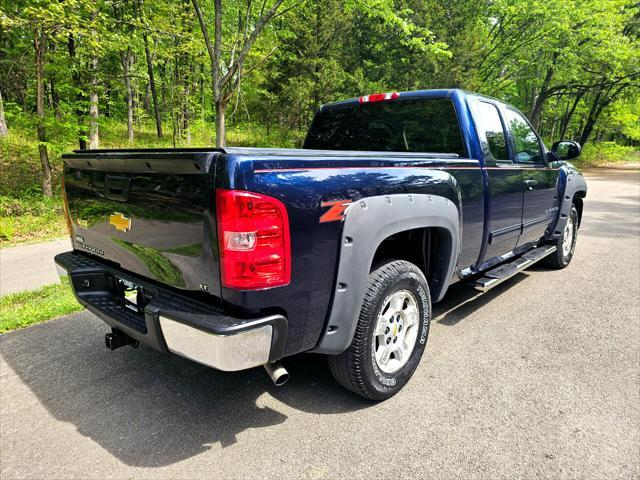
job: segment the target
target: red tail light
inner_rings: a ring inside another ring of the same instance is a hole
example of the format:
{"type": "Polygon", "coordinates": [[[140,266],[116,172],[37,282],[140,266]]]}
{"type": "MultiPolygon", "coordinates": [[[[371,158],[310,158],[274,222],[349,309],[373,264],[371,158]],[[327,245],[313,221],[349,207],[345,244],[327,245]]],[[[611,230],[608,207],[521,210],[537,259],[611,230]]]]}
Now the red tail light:
{"type": "Polygon", "coordinates": [[[399,97],[399,92],[390,92],[388,93],[378,93],[369,95],[361,96],[359,99],[359,103],[371,103],[395,99],[399,97]]]}
{"type": "Polygon", "coordinates": [[[222,278],[222,285],[228,288],[252,290],[285,285],[290,282],[291,268],[290,234],[287,211],[283,203],[277,199],[266,195],[243,191],[218,189],[216,193],[216,204],[218,228],[218,238],[222,278]]]}

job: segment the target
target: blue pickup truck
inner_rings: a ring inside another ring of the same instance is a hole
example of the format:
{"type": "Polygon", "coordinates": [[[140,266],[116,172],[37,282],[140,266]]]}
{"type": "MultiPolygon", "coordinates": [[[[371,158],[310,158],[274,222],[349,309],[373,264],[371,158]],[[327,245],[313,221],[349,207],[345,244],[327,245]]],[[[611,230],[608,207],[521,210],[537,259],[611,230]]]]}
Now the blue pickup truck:
{"type": "Polygon", "coordinates": [[[462,281],[479,290],[486,291],[540,260],[556,269],[567,267],[573,256],[587,188],[583,176],[567,161],[579,155],[581,146],[571,141],[557,142],[549,151],[526,119],[517,109],[496,100],[457,89],[375,94],[322,106],[315,116],[302,149],[231,148],[91,150],[64,155],[65,209],[74,250],[55,256],[60,274],[68,276],[78,301],[112,327],[105,337],[108,348],[144,344],[228,372],[264,365],[276,385],[284,383],[289,376],[280,359],[302,352],[323,354],[337,382],[367,399],[384,400],[399,391],[413,374],[426,347],[433,303],[441,301],[452,283],[462,281]]]}

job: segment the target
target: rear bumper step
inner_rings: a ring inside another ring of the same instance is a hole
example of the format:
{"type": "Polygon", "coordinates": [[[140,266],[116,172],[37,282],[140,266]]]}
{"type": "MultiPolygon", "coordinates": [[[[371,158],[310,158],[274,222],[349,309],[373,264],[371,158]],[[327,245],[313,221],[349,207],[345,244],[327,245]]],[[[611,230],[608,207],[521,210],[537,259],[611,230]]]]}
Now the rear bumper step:
{"type": "Polygon", "coordinates": [[[482,277],[472,282],[471,286],[477,290],[482,291],[487,291],[505,281],[546,257],[557,250],[556,246],[542,246],[527,252],[521,256],[514,259],[507,263],[502,264],[494,268],[483,273],[482,277]]]}
{"type": "Polygon", "coordinates": [[[68,276],[75,295],[78,301],[108,324],[132,339],[161,351],[169,351],[220,370],[233,371],[250,368],[279,360],[283,356],[287,332],[287,320],[281,315],[273,315],[257,318],[243,319],[228,315],[219,309],[172,290],[166,289],[139,277],[120,270],[79,252],[72,251],[56,255],[55,261],[58,272],[61,276],[68,276]],[[138,288],[137,300],[134,304],[123,295],[122,282],[138,288]]]}

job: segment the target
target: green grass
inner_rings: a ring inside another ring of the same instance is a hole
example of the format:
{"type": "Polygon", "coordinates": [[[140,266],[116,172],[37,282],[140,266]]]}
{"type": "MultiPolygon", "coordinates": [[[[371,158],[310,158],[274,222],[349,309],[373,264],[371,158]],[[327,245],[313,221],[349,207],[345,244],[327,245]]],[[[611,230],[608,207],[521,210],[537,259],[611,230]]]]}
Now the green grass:
{"type": "Polygon", "coordinates": [[[22,243],[29,243],[37,241],[43,241],[68,235],[61,197],[57,195],[53,198],[46,197],[38,193],[27,192],[21,197],[15,197],[0,195],[0,247],[7,247],[22,243]]]}
{"type": "Polygon", "coordinates": [[[76,300],[67,281],[61,282],[63,283],[47,285],[37,290],[15,293],[0,297],[0,333],[26,327],[30,325],[80,311],[84,308],[76,300]]]}

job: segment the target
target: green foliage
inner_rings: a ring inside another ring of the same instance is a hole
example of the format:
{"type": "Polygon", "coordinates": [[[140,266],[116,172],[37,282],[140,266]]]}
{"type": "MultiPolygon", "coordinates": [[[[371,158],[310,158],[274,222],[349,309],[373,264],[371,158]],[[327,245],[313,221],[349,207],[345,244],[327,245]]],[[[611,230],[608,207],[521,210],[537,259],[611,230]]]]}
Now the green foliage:
{"type": "Polygon", "coordinates": [[[52,198],[46,197],[34,190],[22,192],[20,197],[0,195],[0,247],[4,247],[19,243],[47,240],[53,238],[63,237],[68,234],[64,217],[61,196],[56,196],[52,198]]]}
{"type": "Polygon", "coordinates": [[[611,142],[604,142],[594,143],[596,142],[586,145],[581,154],[577,159],[576,164],[586,166],[603,166],[616,163],[636,163],[640,162],[640,150],[632,146],[624,146],[611,142]]]}
{"type": "Polygon", "coordinates": [[[76,301],[67,279],[61,283],[48,285],[34,291],[29,291],[11,294],[0,297],[0,333],[26,327],[30,325],[83,310],[82,306],[76,301]]]}
{"type": "MultiPolygon", "coordinates": [[[[227,145],[299,147],[315,110],[323,103],[380,91],[459,87],[492,95],[517,105],[549,142],[568,137],[588,144],[593,141],[611,141],[637,147],[640,142],[640,4],[634,0],[285,0],[276,14],[255,39],[241,69],[233,71],[227,115],[227,145]]],[[[60,154],[78,147],[88,136],[90,95],[98,95],[100,147],[158,147],[211,145],[216,137],[212,67],[192,1],[139,0],[19,0],[4,3],[0,12],[0,87],[10,136],[0,139],[0,195],[16,195],[41,188],[35,113],[34,28],[47,36],[44,71],[46,145],[52,162],[55,189],[61,168],[60,154]],[[162,137],[156,135],[154,103],[149,72],[153,72],[162,137]],[[128,141],[128,112],[131,117],[132,140],[128,141]]],[[[229,72],[262,14],[277,1],[223,0],[220,74],[229,72]]],[[[199,0],[210,36],[214,31],[214,0],[199,0]]]]}

